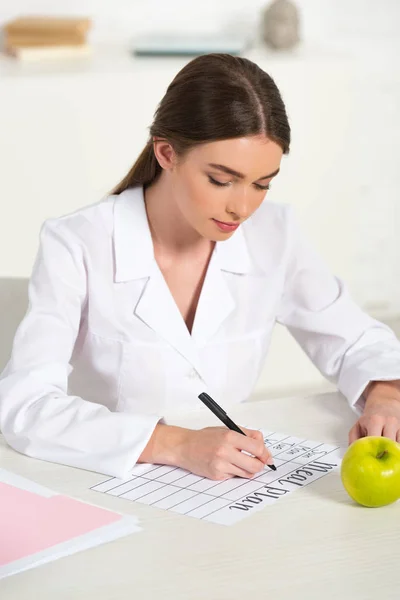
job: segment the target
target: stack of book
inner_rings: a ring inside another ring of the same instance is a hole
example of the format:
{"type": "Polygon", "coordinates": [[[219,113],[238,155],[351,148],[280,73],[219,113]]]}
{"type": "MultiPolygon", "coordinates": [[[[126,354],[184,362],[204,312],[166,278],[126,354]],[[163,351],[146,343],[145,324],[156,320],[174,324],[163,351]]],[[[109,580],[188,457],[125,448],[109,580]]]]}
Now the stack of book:
{"type": "Polygon", "coordinates": [[[22,16],[4,25],[4,44],[5,52],[10,55],[22,60],[33,60],[49,58],[65,58],[88,55],[91,49],[87,38],[91,23],[90,18],[78,18],[35,16],[22,16]]]}

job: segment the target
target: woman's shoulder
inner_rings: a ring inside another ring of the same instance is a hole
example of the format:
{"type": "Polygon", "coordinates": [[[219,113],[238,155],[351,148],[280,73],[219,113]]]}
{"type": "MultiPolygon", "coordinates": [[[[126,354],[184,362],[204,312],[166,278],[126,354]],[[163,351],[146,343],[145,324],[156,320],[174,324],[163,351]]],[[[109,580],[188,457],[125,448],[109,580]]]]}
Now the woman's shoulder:
{"type": "Polygon", "coordinates": [[[293,210],[291,204],[272,201],[268,200],[264,200],[257,210],[254,212],[248,221],[253,229],[261,229],[265,232],[267,230],[275,231],[283,234],[287,228],[291,218],[293,210]]]}
{"type": "Polygon", "coordinates": [[[260,206],[242,225],[244,237],[253,263],[256,267],[256,271],[261,272],[270,276],[272,272],[284,268],[287,263],[290,252],[291,242],[291,217],[292,209],[290,205],[285,203],[280,203],[264,200],[260,206]]]}
{"type": "Polygon", "coordinates": [[[55,234],[73,242],[79,242],[88,245],[91,239],[99,241],[99,239],[110,237],[112,235],[113,223],[113,208],[116,196],[112,195],[108,195],[93,203],[85,205],[76,210],[63,214],[59,216],[46,219],[42,224],[41,229],[41,236],[49,232],[55,234]]]}
{"type": "Polygon", "coordinates": [[[293,211],[292,206],[287,203],[279,203],[265,200],[248,220],[243,224],[247,241],[257,254],[261,252],[280,254],[286,250],[289,245],[292,234],[293,211]]]}

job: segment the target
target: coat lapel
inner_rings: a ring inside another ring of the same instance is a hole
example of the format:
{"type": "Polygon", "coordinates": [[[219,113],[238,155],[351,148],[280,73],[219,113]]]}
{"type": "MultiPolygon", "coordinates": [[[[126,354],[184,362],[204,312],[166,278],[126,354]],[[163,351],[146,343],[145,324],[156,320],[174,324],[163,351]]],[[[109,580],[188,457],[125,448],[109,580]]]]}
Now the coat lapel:
{"type": "Polygon", "coordinates": [[[200,345],[204,345],[217,331],[225,319],[229,316],[236,306],[235,300],[222,271],[219,263],[218,250],[216,246],[210,260],[205,278],[199,299],[192,330],[192,337],[195,342],[200,345]]]}
{"type": "Polygon", "coordinates": [[[142,186],[125,191],[116,197],[114,205],[114,240],[115,262],[115,282],[120,282],[145,278],[143,291],[133,311],[135,315],[178,351],[204,377],[204,372],[198,349],[202,346],[214,335],[225,320],[236,308],[235,296],[229,286],[227,272],[240,277],[252,271],[252,263],[242,228],[238,229],[228,240],[216,243],[207,271],[200,297],[191,335],[188,329],[154,257],[154,250],[147,218],[142,186]]]}
{"type": "Polygon", "coordinates": [[[253,266],[242,227],[239,227],[230,238],[225,241],[217,242],[212,256],[209,265],[200,298],[195,318],[192,334],[197,343],[204,345],[218,330],[227,317],[236,309],[241,309],[237,305],[237,299],[229,285],[230,277],[242,277],[253,272],[253,266]]]}
{"type": "Polygon", "coordinates": [[[187,328],[184,320],[167,285],[163,276],[157,265],[155,265],[151,275],[148,280],[144,290],[134,310],[135,315],[150,327],[162,338],[172,346],[202,375],[202,367],[197,348],[187,328]]]}
{"type": "Polygon", "coordinates": [[[159,336],[173,347],[201,374],[202,368],[197,349],[165,280],[158,266],[154,256],[154,250],[146,212],[142,187],[136,187],[125,191],[115,198],[114,209],[114,241],[115,263],[115,282],[119,283],[139,279],[144,279],[142,292],[136,304],[132,308],[134,315],[149,327],[159,336]]]}

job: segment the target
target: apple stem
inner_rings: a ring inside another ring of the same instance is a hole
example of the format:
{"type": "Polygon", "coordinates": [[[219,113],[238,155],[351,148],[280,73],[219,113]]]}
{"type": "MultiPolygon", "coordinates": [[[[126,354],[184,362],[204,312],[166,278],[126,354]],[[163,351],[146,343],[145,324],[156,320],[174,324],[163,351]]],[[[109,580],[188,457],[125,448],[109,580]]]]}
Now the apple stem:
{"type": "Polygon", "coordinates": [[[381,459],[384,455],[388,453],[385,449],[384,451],[380,452],[377,456],[378,459],[381,459]]]}

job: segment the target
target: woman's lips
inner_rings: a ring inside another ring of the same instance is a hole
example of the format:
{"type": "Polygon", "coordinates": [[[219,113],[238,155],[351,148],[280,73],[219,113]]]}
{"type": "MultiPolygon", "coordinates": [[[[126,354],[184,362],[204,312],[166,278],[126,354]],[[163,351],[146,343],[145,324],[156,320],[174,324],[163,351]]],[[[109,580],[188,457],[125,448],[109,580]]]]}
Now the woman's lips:
{"type": "Polygon", "coordinates": [[[237,224],[232,223],[228,223],[216,220],[217,219],[212,219],[220,230],[224,232],[230,232],[236,230],[240,224],[241,223],[235,223],[237,224]]]}

